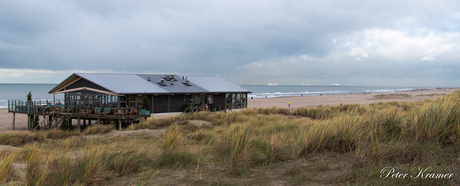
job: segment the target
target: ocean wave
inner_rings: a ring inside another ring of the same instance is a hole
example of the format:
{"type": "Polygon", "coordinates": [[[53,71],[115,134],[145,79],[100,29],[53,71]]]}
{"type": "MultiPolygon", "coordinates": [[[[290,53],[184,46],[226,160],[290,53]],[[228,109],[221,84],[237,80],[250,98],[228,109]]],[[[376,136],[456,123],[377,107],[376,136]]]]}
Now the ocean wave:
{"type": "Polygon", "coordinates": [[[358,88],[354,90],[332,90],[318,91],[290,92],[274,92],[254,93],[248,94],[248,98],[272,98],[276,97],[293,96],[303,96],[322,95],[343,94],[353,94],[372,93],[376,93],[383,92],[381,93],[390,92],[397,92],[412,91],[417,90],[419,89],[411,88],[405,88],[383,89],[377,89],[373,90],[362,88],[358,88]]]}

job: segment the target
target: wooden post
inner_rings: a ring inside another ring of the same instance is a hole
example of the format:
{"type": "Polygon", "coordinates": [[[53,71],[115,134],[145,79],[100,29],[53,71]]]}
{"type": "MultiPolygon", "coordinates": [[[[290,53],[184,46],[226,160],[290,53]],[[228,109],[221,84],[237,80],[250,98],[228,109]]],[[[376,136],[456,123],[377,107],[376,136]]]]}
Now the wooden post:
{"type": "Polygon", "coordinates": [[[55,105],[55,94],[53,94],[53,105],[55,105]]]}
{"type": "Polygon", "coordinates": [[[34,118],[35,115],[31,115],[31,119],[30,122],[31,120],[30,126],[33,131],[34,128],[33,127],[35,126],[33,125],[34,123],[35,116],[34,118]]]}
{"type": "Polygon", "coordinates": [[[100,119],[98,117],[97,124],[100,124],[100,119]]]}
{"type": "Polygon", "coordinates": [[[79,116],[77,123],[78,129],[80,129],[80,126],[81,122],[80,124],[81,121],[79,116]]]}
{"type": "Polygon", "coordinates": [[[118,121],[119,127],[120,132],[122,130],[121,119],[119,119],[118,121]]]}
{"type": "Polygon", "coordinates": [[[30,125],[30,115],[28,113],[28,117],[26,118],[28,118],[27,125],[27,130],[31,130],[29,129],[30,125]]]}
{"type": "Polygon", "coordinates": [[[10,100],[8,100],[8,112],[10,112],[10,100]]]}
{"type": "Polygon", "coordinates": [[[15,130],[15,112],[13,112],[13,116],[12,129],[15,130]]]}

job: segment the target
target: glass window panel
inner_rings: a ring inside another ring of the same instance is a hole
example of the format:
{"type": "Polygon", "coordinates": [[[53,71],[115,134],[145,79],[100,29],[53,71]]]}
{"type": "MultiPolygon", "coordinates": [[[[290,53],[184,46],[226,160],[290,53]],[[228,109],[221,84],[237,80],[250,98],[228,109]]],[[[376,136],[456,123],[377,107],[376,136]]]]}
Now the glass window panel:
{"type": "Polygon", "coordinates": [[[231,103],[231,101],[230,94],[226,94],[226,100],[225,98],[226,102],[227,105],[231,103]]]}
{"type": "Polygon", "coordinates": [[[212,104],[213,102],[213,96],[212,95],[208,95],[208,99],[207,102],[208,104],[212,104]]]}

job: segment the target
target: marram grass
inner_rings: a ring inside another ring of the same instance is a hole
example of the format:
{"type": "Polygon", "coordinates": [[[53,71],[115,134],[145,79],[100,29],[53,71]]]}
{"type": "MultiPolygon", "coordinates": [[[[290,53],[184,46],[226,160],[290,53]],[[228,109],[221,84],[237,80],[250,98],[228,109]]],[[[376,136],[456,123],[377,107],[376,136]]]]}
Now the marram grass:
{"type": "Polygon", "coordinates": [[[16,183],[22,185],[125,185],[141,183],[145,185],[158,184],[187,184],[192,183],[206,185],[265,185],[273,183],[300,185],[345,183],[363,185],[458,185],[460,178],[457,173],[453,179],[439,180],[404,179],[398,180],[382,180],[379,176],[380,170],[386,166],[397,166],[403,170],[408,170],[416,166],[433,167],[439,172],[457,172],[460,165],[460,93],[456,92],[446,96],[412,103],[404,102],[377,103],[368,105],[347,104],[299,108],[292,110],[281,108],[253,108],[231,113],[222,112],[212,113],[202,112],[185,114],[180,117],[150,118],[138,124],[131,125],[127,130],[150,129],[168,129],[160,137],[147,134],[132,136],[128,135],[111,138],[91,138],[77,137],[85,134],[102,133],[110,129],[95,129],[100,126],[87,128],[88,132],[70,134],[57,130],[33,132],[9,132],[0,134],[0,144],[25,148],[22,150],[0,154],[0,183],[16,183]],[[188,124],[188,120],[204,120],[212,123],[215,127],[199,128],[193,127],[188,124]],[[27,164],[26,176],[22,178],[12,164],[27,164]],[[315,161],[315,158],[332,155],[328,160],[315,161]],[[240,174],[224,174],[235,170],[240,174]],[[306,161],[310,166],[302,166],[306,161]],[[341,162],[329,163],[336,160],[341,162]]]}

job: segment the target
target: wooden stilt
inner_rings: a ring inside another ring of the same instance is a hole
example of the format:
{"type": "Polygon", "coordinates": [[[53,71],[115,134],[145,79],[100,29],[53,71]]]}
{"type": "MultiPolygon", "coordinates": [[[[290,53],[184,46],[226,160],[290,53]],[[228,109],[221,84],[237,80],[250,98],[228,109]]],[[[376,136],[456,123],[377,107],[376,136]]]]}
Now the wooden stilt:
{"type": "Polygon", "coordinates": [[[119,119],[118,121],[119,127],[120,132],[122,130],[121,119],[119,119]]]}
{"type": "Polygon", "coordinates": [[[13,113],[13,120],[12,125],[12,129],[15,130],[15,113],[13,113]]]}
{"type": "Polygon", "coordinates": [[[30,122],[30,129],[32,129],[33,131],[34,127],[33,129],[34,125],[33,126],[34,123],[34,118],[35,120],[34,115],[31,115],[30,122]]]}
{"type": "Polygon", "coordinates": [[[30,115],[28,115],[27,119],[28,117],[27,125],[27,129],[29,132],[30,128],[30,115]]]}
{"type": "Polygon", "coordinates": [[[77,123],[78,129],[80,129],[81,122],[80,118],[78,118],[77,123]]]}

